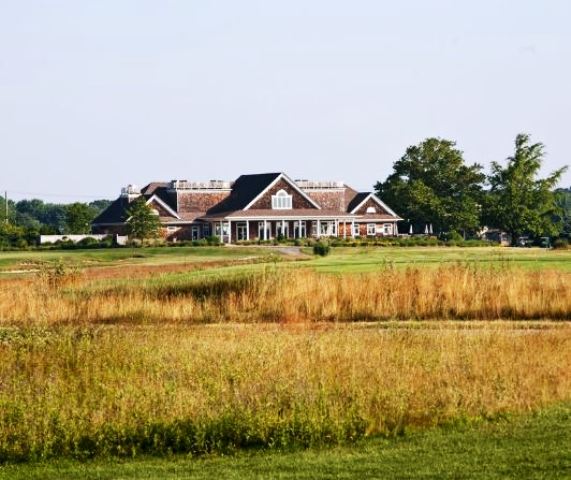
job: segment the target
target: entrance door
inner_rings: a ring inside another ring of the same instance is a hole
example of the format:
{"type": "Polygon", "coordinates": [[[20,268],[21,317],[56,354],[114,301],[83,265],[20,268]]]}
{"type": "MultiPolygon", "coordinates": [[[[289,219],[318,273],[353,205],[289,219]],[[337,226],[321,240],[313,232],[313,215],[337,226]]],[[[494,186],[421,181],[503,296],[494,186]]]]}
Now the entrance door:
{"type": "Polygon", "coordinates": [[[246,222],[239,222],[236,227],[237,229],[237,240],[239,241],[243,241],[248,240],[247,236],[248,238],[247,226],[246,222]]]}
{"type": "Polygon", "coordinates": [[[191,229],[191,239],[194,240],[198,240],[199,238],[199,227],[197,226],[192,226],[191,229]]]}

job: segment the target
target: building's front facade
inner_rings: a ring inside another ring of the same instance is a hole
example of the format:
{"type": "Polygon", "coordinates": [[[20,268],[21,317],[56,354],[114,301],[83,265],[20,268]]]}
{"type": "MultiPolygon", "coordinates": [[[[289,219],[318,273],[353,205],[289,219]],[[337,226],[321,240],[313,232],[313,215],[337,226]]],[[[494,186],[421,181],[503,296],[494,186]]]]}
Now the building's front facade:
{"type": "Polygon", "coordinates": [[[390,236],[398,235],[397,222],[402,219],[372,192],[357,192],[341,182],[315,182],[304,180],[293,180],[283,173],[241,175],[235,182],[216,181],[196,182],[176,180],[166,183],[151,183],[139,191],[131,187],[123,189],[122,195],[93,221],[93,233],[125,234],[129,204],[141,195],[160,218],[163,236],[169,241],[196,240],[214,235],[219,237],[224,243],[281,238],[304,238],[339,237],[344,238],[390,236]]]}

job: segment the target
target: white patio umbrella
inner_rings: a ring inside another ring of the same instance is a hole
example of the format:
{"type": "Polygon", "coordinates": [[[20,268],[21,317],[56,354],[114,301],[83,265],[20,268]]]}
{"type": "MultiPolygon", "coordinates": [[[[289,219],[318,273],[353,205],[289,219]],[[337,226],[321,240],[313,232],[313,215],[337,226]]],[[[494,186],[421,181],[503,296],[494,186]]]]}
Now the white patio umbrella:
{"type": "Polygon", "coordinates": [[[412,224],[410,225],[409,234],[412,235],[413,235],[413,228],[412,224]]]}
{"type": "Polygon", "coordinates": [[[429,229],[429,232],[431,236],[433,233],[433,227],[431,222],[429,229]]]}
{"type": "Polygon", "coordinates": [[[425,234],[429,234],[429,228],[427,223],[425,226],[425,234]]]}

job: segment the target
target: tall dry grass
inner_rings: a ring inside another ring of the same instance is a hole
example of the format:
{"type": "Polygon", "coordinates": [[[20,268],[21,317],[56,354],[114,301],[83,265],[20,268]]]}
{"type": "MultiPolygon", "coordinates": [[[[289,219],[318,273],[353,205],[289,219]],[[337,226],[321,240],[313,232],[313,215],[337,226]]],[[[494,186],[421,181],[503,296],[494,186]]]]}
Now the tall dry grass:
{"type": "Polygon", "coordinates": [[[429,426],[471,418],[485,418],[539,408],[549,403],[571,398],[571,329],[567,325],[545,330],[513,329],[509,326],[488,323],[483,329],[459,330],[447,326],[426,330],[362,328],[356,325],[312,324],[217,326],[122,326],[78,328],[71,327],[0,330],[0,460],[20,460],[53,456],[134,455],[142,453],[206,452],[256,446],[285,447],[344,442],[369,435],[397,434],[409,428],[429,426]]]}
{"type": "Polygon", "coordinates": [[[228,276],[190,277],[182,278],[168,277],[138,282],[97,284],[87,277],[75,276],[52,279],[41,278],[3,282],[0,286],[0,324],[9,325],[144,322],[195,323],[220,322],[350,321],[400,319],[571,319],[571,293],[569,274],[553,271],[527,271],[508,268],[486,269],[462,265],[455,265],[432,269],[411,268],[399,270],[387,267],[374,274],[352,275],[326,275],[303,269],[270,269],[265,272],[228,276]]]}

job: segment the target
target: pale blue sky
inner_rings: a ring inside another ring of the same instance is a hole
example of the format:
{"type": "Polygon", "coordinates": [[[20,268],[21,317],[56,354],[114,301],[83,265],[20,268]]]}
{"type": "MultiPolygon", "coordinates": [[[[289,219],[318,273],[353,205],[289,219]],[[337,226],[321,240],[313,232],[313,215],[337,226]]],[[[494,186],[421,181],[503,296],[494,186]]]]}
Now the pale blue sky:
{"type": "MultiPolygon", "coordinates": [[[[469,161],[488,165],[491,160],[502,160],[511,153],[514,136],[523,130],[547,145],[547,170],[571,163],[568,144],[571,132],[571,2],[564,0],[398,0],[169,1],[117,0],[0,0],[0,190],[8,189],[14,199],[33,196],[53,201],[89,200],[88,196],[113,198],[126,183],[146,184],[150,180],[235,178],[242,173],[285,171],[294,178],[343,180],[360,189],[369,189],[377,179],[384,179],[407,146],[432,135],[455,139],[469,161]]],[[[564,176],[563,186],[571,186],[571,171],[564,176]]]]}

